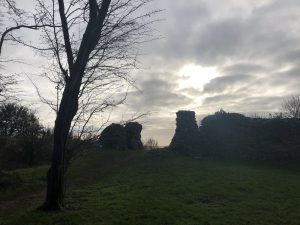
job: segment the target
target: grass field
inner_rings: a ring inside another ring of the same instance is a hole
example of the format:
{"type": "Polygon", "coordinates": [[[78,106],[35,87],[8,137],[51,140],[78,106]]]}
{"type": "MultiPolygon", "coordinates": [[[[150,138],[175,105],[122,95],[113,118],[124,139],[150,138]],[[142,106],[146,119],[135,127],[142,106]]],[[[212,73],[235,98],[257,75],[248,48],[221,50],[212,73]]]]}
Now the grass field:
{"type": "Polygon", "coordinates": [[[300,166],[284,165],[266,165],[250,163],[223,161],[217,161],[179,156],[168,152],[139,152],[89,151],[76,158],[69,169],[67,177],[68,185],[65,210],[54,213],[46,213],[35,210],[43,202],[44,194],[46,166],[33,169],[26,169],[9,172],[10,177],[15,180],[0,189],[0,224],[41,225],[55,224],[60,225],[88,225],[92,224],[111,225],[166,225],[170,224],[191,225],[247,225],[300,225],[300,166]]]}

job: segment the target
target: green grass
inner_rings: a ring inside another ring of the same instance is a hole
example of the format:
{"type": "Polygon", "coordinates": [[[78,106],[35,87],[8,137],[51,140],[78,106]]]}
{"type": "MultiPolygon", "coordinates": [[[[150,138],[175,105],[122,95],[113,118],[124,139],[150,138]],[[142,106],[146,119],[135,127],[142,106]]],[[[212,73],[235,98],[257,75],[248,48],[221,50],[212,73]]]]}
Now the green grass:
{"type": "Polygon", "coordinates": [[[6,189],[6,195],[0,194],[1,207],[5,206],[4,212],[0,212],[0,224],[41,225],[55,224],[59,225],[88,224],[143,225],[165,225],[169,224],[192,225],[247,225],[293,225],[300,224],[300,166],[263,165],[259,164],[188,158],[165,152],[158,153],[105,151],[101,152],[90,151],[75,159],[68,172],[68,189],[66,199],[66,209],[61,212],[53,213],[47,213],[34,210],[42,201],[44,192],[41,184],[46,181],[43,179],[46,167],[42,167],[35,170],[35,175],[32,175],[33,170],[20,170],[15,172],[22,180],[23,186],[6,189]],[[31,192],[26,188],[32,187],[31,192]]]}

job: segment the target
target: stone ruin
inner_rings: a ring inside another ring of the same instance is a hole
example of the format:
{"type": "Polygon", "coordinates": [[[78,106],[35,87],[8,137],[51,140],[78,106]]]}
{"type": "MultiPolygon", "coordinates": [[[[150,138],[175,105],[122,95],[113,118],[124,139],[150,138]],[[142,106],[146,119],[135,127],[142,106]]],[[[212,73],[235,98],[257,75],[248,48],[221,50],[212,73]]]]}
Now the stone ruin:
{"type": "Polygon", "coordinates": [[[130,122],[125,124],[126,140],[127,148],[133,150],[138,150],[143,148],[143,143],[142,145],[141,137],[142,125],[137,122],[130,122]]]}
{"type": "Polygon", "coordinates": [[[99,140],[103,147],[108,148],[119,150],[139,150],[143,148],[143,145],[141,141],[141,137],[142,125],[136,122],[129,122],[124,125],[124,126],[120,124],[116,124],[114,123],[105,128],[101,134],[101,135],[99,140]]]}
{"type": "Polygon", "coordinates": [[[169,149],[181,154],[197,156],[206,156],[232,159],[234,158],[239,159],[262,160],[260,161],[272,160],[276,161],[287,160],[300,160],[300,154],[299,150],[300,142],[299,136],[300,130],[300,119],[282,118],[251,118],[238,113],[229,113],[221,110],[212,115],[208,116],[202,119],[201,124],[198,129],[195,116],[195,112],[189,111],[178,111],[176,121],[177,127],[173,138],[169,147],[169,149]]]}
{"type": "Polygon", "coordinates": [[[195,115],[195,112],[191,111],[179,111],[175,114],[177,115],[176,122],[176,127],[175,134],[172,140],[169,148],[177,152],[184,153],[188,154],[193,152],[198,146],[197,141],[198,143],[198,134],[199,136],[198,128],[195,115]]]}
{"type": "Polygon", "coordinates": [[[101,134],[100,138],[99,140],[102,146],[106,148],[110,148],[120,150],[126,149],[126,134],[125,127],[119,124],[112,123],[112,124],[105,128],[101,134]]]}

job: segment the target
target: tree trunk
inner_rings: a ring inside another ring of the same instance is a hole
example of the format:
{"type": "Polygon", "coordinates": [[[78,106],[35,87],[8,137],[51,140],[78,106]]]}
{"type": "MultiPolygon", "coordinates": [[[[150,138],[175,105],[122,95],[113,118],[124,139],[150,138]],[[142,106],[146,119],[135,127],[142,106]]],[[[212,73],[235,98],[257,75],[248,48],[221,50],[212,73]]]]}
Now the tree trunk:
{"type": "Polygon", "coordinates": [[[90,17],[78,51],[75,63],[74,60],[69,33],[68,25],[64,7],[64,0],[58,0],[59,8],[66,53],[69,67],[69,75],[66,80],[66,84],[56,118],[54,130],[54,141],[52,161],[51,167],[48,172],[47,177],[48,180],[46,200],[44,204],[41,208],[44,210],[58,210],[63,207],[64,193],[64,177],[66,170],[66,144],[72,121],[78,110],[78,97],[83,75],[88,62],[90,53],[94,50],[100,38],[102,29],[110,4],[111,0],[102,0],[100,9],[96,0],[89,0],[90,17]]]}
{"type": "Polygon", "coordinates": [[[46,200],[41,209],[48,211],[55,210],[59,210],[63,207],[64,201],[64,178],[66,170],[66,144],[71,123],[77,111],[78,107],[78,97],[80,85],[73,85],[68,82],[62,97],[61,103],[58,111],[54,129],[54,143],[53,148],[52,163],[50,168],[47,174],[47,191],[46,200]]]}

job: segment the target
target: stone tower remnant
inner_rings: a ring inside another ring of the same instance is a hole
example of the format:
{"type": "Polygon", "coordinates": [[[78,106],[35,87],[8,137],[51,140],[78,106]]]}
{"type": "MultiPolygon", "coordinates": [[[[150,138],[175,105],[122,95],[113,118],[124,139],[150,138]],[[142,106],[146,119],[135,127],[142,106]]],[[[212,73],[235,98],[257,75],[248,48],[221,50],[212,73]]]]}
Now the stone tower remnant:
{"type": "Polygon", "coordinates": [[[175,114],[177,115],[176,122],[176,127],[175,134],[171,142],[170,147],[173,150],[181,153],[185,153],[188,154],[193,152],[198,146],[197,147],[198,135],[198,128],[194,111],[179,111],[175,114]]]}

